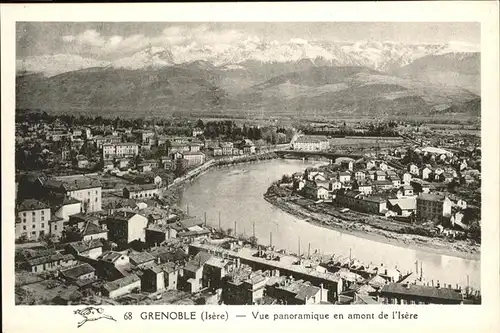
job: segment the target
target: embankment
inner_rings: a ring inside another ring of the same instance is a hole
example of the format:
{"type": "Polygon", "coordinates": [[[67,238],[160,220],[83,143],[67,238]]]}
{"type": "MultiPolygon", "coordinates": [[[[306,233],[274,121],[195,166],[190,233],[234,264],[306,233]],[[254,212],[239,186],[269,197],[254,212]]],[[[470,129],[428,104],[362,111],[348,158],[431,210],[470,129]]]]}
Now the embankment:
{"type": "Polygon", "coordinates": [[[428,252],[474,260],[480,260],[480,245],[471,242],[467,240],[456,240],[452,242],[443,238],[429,237],[420,235],[400,233],[377,228],[369,224],[355,221],[344,221],[327,214],[310,210],[293,202],[288,201],[274,195],[264,195],[265,200],[288,213],[315,225],[336,230],[341,232],[350,234],[354,236],[394,245],[428,252]]]}

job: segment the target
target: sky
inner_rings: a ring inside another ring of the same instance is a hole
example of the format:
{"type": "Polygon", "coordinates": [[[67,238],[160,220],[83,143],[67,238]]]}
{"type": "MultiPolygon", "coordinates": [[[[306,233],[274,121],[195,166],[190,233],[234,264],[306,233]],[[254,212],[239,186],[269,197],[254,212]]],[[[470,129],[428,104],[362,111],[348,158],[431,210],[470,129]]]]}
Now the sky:
{"type": "Polygon", "coordinates": [[[168,23],[161,22],[133,23],[108,22],[104,23],[86,22],[18,22],[16,28],[16,58],[20,59],[30,56],[65,54],[77,54],[84,57],[105,60],[114,60],[133,53],[149,46],[164,46],[187,47],[207,45],[232,45],[246,41],[257,42],[261,41],[282,43],[292,41],[297,42],[316,41],[358,41],[399,42],[415,44],[420,43],[451,43],[478,48],[480,41],[480,23],[412,23],[352,22],[284,23],[168,23]]]}

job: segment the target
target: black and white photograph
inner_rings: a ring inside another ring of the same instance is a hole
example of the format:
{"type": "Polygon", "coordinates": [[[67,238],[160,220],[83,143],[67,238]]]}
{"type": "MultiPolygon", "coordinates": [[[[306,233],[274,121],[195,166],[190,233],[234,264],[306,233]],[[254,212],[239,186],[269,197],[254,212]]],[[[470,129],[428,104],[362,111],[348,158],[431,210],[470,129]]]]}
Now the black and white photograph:
{"type": "Polygon", "coordinates": [[[481,304],[481,109],[481,24],[469,22],[206,22],[16,22],[15,41],[15,220],[3,222],[15,229],[15,304],[20,305],[167,305],[250,305],[481,304]]]}

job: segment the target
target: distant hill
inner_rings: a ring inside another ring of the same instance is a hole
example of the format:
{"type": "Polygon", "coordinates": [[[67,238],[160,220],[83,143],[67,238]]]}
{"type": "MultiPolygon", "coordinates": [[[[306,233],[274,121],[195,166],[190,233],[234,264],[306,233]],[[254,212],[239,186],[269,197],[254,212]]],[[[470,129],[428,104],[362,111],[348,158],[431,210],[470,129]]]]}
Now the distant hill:
{"type": "Polygon", "coordinates": [[[392,74],[413,79],[422,80],[427,82],[458,86],[465,88],[479,94],[480,92],[480,71],[481,67],[480,62],[480,53],[447,53],[438,55],[428,55],[415,60],[411,63],[392,72],[392,74]]]}
{"type": "MultiPolygon", "coordinates": [[[[291,73],[279,76],[250,88],[247,92],[240,94],[236,99],[241,101],[248,107],[270,109],[284,109],[296,114],[302,111],[314,110],[325,115],[339,113],[351,113],[365,116],[374,115],[380,116],[417,114],[422,115],[444,112],[452,107],[480,99],[477,95],[461,88],[449,86],[435,85],[424,82],[390,76],[367,68],[359,67],[315,67],[304,71],[291,73]]],[[[454,112],[468,113],[468,108],[455,108],[454,112]]]]}
{"type": "Polygon", "coordinates": [[[83,111],[98,114],[104,112],[128,112],[136,116],[153,113],[157,115],[173,112],[187,113],[191,112],[206,113],[223,112],[227,114],[253,111],[292,116],[314,114],[329,116],[340,114],[349,114],[367,117],[382,117],[394,115],[412,115],[451,114],[480,115],[480,97],[470,91],[454,86],[429,83],[407,77],[392,76],[363,66],[318,66],[313,62],[306,60],[299,62],[265,64],[249,61],[240,65],[214,66],[210,62],[199,61],[164,67],[151,66],[143,69],[107,68],[90,68],[61,74],[47,78],[41,75],[22,75],[17,77],[16,88],[16,103],[18,108],[38,108],[56,112],[83,111]]]}

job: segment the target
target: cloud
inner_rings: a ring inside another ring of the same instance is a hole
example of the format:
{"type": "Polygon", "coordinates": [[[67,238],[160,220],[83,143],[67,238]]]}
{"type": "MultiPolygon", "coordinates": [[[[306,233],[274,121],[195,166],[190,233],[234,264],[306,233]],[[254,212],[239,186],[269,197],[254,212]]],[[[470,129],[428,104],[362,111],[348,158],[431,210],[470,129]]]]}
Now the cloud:
{"type": "Polygon", "coordinates": [[[135,52],[149,46],[153,46],[173,48],[178,47],[182,49],[204,46],[218,49],[221,53],[230,48],[232,44],[246,40],[256,43],[260,42],[257,36],[249,36],[241,31],[233,29],[219,30],[214,30],[205,24],[193,27],[175,26],[167,27],[158,36],[145,36],[141,34],[137,34],[126,36],[112,35],[114,36],[105,36],[93,29],[87,30],[77,35],[68,35],[62,37],[62,41],[68,45],[75,52],[80,52],[89,53],[98,57],[102,56],[104,57],[119,53],[124,54],[135,52]]]}

